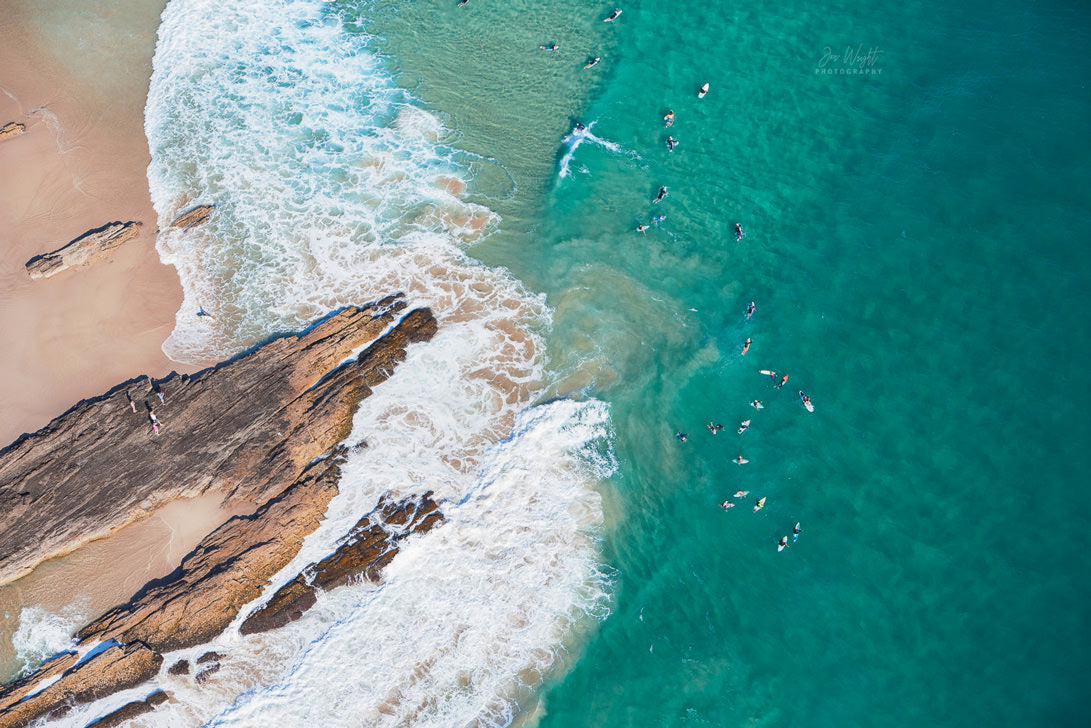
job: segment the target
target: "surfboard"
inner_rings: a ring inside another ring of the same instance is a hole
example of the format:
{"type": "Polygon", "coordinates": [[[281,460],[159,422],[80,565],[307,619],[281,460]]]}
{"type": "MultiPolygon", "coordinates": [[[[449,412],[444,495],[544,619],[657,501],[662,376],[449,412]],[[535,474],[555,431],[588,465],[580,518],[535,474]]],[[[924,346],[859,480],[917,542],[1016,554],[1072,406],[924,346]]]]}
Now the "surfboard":
{"type": "Polygon", "coordinates": [[[808,412],[814,412],[814,408],[812,403],[808,397],[801,390],[799,393],[803,405],[808,412]]]}
{"type": "Polygon", "coordinates": [[[813,404],[809,401],[805,402],[804,401],[804,406],[807,411],[812,413],[814,412],[814,408],[813,404]]]}
{"type": "Polygon", "coordinates": [[[778,552],[783,551],[788,545],[786,542],[786,538],[779,542],[778,545],[778,552]]]}
{"type": "Polygon", "coordinates": [[[775,371],[767,370],[761,369],[763,370],[758,370],[760,374],[772,377],[776,376],[776,375],[775,371]]]}
{"type": "Polygon", "coordinates": [[[698,98],[700,99],[704,98],[707,93],[709,89],[709,83],[705,82],[701,87],[698,93],[698,98]]]}

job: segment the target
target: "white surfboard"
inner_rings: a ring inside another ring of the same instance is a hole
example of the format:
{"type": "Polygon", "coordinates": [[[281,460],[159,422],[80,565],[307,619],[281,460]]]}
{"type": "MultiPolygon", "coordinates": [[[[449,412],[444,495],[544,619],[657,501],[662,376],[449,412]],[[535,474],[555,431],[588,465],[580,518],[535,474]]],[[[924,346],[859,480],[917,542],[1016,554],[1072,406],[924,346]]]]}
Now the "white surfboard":
{"type": "Polygon", "coordinates": [[[705,82],[701,87],[698,93],[698,98],[703,99],[707,93],[709,89],[709,83],[705,82]]]}

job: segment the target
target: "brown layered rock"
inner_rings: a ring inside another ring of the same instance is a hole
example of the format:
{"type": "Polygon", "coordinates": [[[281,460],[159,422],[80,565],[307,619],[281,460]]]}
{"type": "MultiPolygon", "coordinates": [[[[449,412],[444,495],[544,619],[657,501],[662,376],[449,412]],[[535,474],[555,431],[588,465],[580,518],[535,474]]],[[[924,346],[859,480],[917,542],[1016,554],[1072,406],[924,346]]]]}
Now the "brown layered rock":
{"type": "Polygon", "coordinates": [[[25,132],[26,128],[24,124],[15,122],[10,122],[0,127],[0,141],[19,135],[25,132]]]}
{"type": "Polygon", "coordinates": [[[74,652],[66,652],[55,656],[40,666],[37,670],[1,687],[0,688],[0,716],[4,716],[4,711],[37,690],[37,686],[45,680],[61,675],[80,660],[78,654],[74,652]]]}
{"type": "Polygon", "coordinates": [[[141,222],[130,221],[109,223],[101,228],[89,231],[55,251],[32,258],[25,266],[31,278],[46,278],[73,267],[85,265],[105,257],[116,248],[137,236],[141,222]]]}
{"type": "Polygon", "coordinates": [[[163,690],[157,690],[143,700],[131,702],[88,725],[87,728],[113,728],[141,715],[150,712],[170,698],[163,690]]]}
{"type": "Polygon", "coordinates": [[[407,344],[432,338],[437,323],[428,309],[413,310],[390,329],[406,306],[398,295],[368,306],[341,310],[300,335],[284,335],[218,366],[185,377],[175,374],[155,383],[142,375],[94,399],[84,400],[40,430],[20,437],[0,453],[0,584],[21,576],[42,560],[66,552],[93,538],[104,536],[172,500],[211,492],[222,493],[225,501],[262,502],[283,491],[311,463],[346,437],[359,402],[405,358],[407,344]],[[351,353],[372,342],[354,359],[351,353]]]}
{"type": "MultiPolygon", "coordinates": [[[[161,653],[205,643],[222,632],[244,605],[258,597],[269,579],[296,555],[304,538],[317,528],[332,497],[336,495],[340,472],[337,458],[329,458],[312,465],[297,482],[268,502],[252,515],[234,517],[214,531],[184,558],[179,568],[163,579],[150,582],[127,603],[114,608],[80,630],[76,635],[82,644],[112,639],[124,644],[138,641],[161,653]]],[[[197,661],[198,665],[219,657],[206,655],[197,661]]]]}
{"type": "Polygon", "coordinates": [[[396,555],[403,540],[412,534],[425,532],[445,520],[429,492],[419,497],[393,501],[384,496],[372,512],[360,520],[334,554],[310,566],[275,593],[267,603],[250,614],[240,627],[241,634],[251,634],[277,628],[297,619],[316,602],[316,589],[329,590],[361,578],[377,581],[383,569],[396,555]]]}
{"type": "Polygon", "coordinates": [[[206,222],[210,217],[215,205],[199,205],[188,210],[180,215],[171,223],[171,227],[186,229],[206,222]]]}
{"type": "Polygon", "coordinates": [[[56,682],[0,712],[0,728],[22,728],[38,717],[60,717],[74,704],[90,702],[119,691],[134,687],[151,678],[158,672],[163,657],[139,643],[126,645],[112,645],[66,671],[56,682]]]}

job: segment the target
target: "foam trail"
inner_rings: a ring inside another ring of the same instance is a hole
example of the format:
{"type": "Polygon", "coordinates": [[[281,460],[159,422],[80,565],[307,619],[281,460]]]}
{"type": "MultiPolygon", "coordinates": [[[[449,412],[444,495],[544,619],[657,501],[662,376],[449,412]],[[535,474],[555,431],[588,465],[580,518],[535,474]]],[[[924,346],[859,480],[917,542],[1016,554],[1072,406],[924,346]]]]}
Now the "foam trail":
{"type": "MultiPolygon", "coordinates": [[[[172,0],[163,15],[146,112],[146,128],[152,153],[149,180],[161,230],[157,244],[162,259],[178,268],[185,298],[165,351],[182,360],[218,359],[276,331],[296,329],[337,306],[362,303],[399,290],[436,313],[440,330],[430,343],[411,346],[405,363],[362,404],[347,443],[368,442],[345,462],[340,490],[323,523],[261,598],[334,549],[339,539],[388,492],[406,496],[433,489],[448,522],[409,542],[389,566],[383,583],[348,586],[323,595],[303,619],[279,630],[244,638],[231,627],[212,643],[167,656],[159,676],[139,690],[164,687],[174,699],[142,719],[141,726],[251,725],[312,723],[385,725],[505,725],[534,702],[534,690],[563,655],[566,642],[605,613],[608,581],[595,545],[603,514],[596,487],[613,469],[606,407],[597,401],[532,404],[549,388],[542,335],[552,321],[544,301],[503,270],[488,268],[468,257],[462,249],[497,229],[499,216],[460,197],[473,180],[464,153],[445,144],[447,129],[391,81],[348,5],[300,0],[172,0]],[[177,657],[194,658],[209,648],[225,654],[221,670],[203,686],[166,672],[177,657]],[[216,203],[211,221],[186,232],[168,227],[174,215],[195,203],[216,203]],[[212,321],[195,317],[199,305],[214,315],[212,321]]],[[[63,721],[80,726],[109,710],[110,700],[74,709],[63,721]]]]}
{"type": "Polygon", "coordinates": [[[577,147],[585,141],[589,141],[617,154],[624,154],[636,160],[641,160],[640,156],[635,151],[627,150],[616,143],[593,134],[590,129],[598,122],[592,122],[583,129],[575,129],[562,140],[567,149],[560,162],[559,177],[564,178],[569,174],[569,166],[577,147]]]}

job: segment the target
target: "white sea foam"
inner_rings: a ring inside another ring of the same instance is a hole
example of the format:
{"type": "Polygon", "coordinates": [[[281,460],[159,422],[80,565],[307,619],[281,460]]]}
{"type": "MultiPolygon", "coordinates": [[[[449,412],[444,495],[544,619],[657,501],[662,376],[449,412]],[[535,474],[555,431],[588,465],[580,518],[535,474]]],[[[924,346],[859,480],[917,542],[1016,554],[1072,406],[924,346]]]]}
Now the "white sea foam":
{"type": "MultiPolygon", "coordinates": [[[[161,228],[160,257],[179,268],[185,299],[165,351],[186,361],[226,356],[276,331],[296,329],[333,308],[404,290],[413,305],[431,305],[441,326],[431,343],[411,346],[406,362],[362,404],[347,442],[367,441],[344,464],[341,488],[322,524],[258,602],[312,561],[321,558],[388,491],[407,496],[432,489],[448,522],[408,542],[388,568],[382,585],[358,584],[324,594],[304,618],[282,629],[243,639],[234,626],[211,644],[169,655],[158,678],[131,693],[165,687],[175,699],[140,720],[142,725],[504,725],[534,702],[533,690],[558,662],[576,628],[606,614],[608,581],[595,542],[603,518],[597,484],[613,470],[607,409],[601,402],[560,400],[532,407],[549,385],[541,334],[551,321],[545,302],[505,271],[477,264],[461,249],[498,228],[494,212],[460,198],[476,168],[495,170],[495,162],[466,165],[467,155],[444,144],[449,135],[440,120],[391,83],[365,34],[345,28],[332,6],[301,0],[173,0],[164,12],[146,114],[152,161],[148,174],[161,228]],[[176,658],[198,656],[209,648],[226,654],[222,669],[205,685],[165,673],[176,658]],[[211,221],[186,232],[167,227],[175,215],[195,203],[216,203],[211,221]],[[211,320],[194,316],[201,305],[215,317],[211,320]]],[[[72,725],[108,711],[117,697],[66,715],[72,725]]]]}
{"type": "Polygon", "coordinates": [[[561,179],[568,176],[570,169],[570,164],[578,147],[585,141],[589,141],[617,154],[624,154],[637,160],[641,159],[637,153],[623,148],[614,142],[597,136],[590,131],[597,122],[592,121],[583,130],[575,129],[561,141],[567,148],[560,162],[558,175],[561,179]]]}
{"type": "Polygon", "coordinates": [[[89,617],[86,600],[78,600],[56,611],[52,611],[40,606],[29,606],[21,608],[18,626],[12,635],[12,643],[16,657],[23,665],[23,671],[37,667],[43,660],[55,654],[74,648],[73,634],[89,617]]]}

